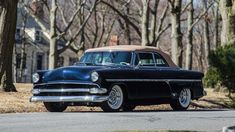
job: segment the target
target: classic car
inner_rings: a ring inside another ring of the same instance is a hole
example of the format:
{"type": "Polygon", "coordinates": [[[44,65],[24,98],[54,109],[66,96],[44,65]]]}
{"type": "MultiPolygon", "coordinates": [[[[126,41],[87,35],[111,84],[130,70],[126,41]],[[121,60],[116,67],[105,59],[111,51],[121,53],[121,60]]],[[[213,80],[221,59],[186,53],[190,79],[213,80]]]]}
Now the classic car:
{"type": "Polygon", "coordinates": [[[72,66],[58,68],[53,70],[43,71],[39,71],[33,74],[32,77],[34,85],[32,91],[33,96],[30,99],[31,102],[43,102],[47,110],[51,112],[62,112],[69,106],[100,106],[102,110],[111,112],[118,111],[131,111],[138,105],[169,104],[173,110],[185,110],[189,107],[191,100],[196,100],[202,97],[206,94],[202,84],[203,73],[195,71],[184,70],[175,65],[168,55],[157,48],[145,46],[123,45],[117,46],[110,46],[86,50],[79,62],[72,66]]]}

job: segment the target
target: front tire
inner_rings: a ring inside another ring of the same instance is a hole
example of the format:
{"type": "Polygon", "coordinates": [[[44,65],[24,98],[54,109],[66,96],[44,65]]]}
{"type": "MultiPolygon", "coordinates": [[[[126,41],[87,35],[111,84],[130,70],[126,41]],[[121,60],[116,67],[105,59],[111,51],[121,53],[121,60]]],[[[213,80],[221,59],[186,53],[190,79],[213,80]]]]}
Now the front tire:
{"type": "Polygon", "coordinates": [[[171,104],[170,102],[170,106],[171,106],[173,110],[178,111],[183,111],[187,110],[188,106],[189,107],[191,100],[191,93],[190,89],[186,88],[182,89],[179,93],[179,98],[174,100],[172,100],[171,104]]]}
{"type": "Polygon", "coordinates": [[[102,104],[101,109],[106,112],[115,112],[119,111],[123,108],[124,104],[124,93],[122,89],[119,85],[116,85],[112,86],[112,87],[109,93],[109,99],[102,104]]]}
{"type": "Polygon", "coordinates": [[[64,112],[62,111],[66,110],[67,107],[68,106],[63,103],[55,102],[44,102],[44,105],[49,112],[64,112]]]}

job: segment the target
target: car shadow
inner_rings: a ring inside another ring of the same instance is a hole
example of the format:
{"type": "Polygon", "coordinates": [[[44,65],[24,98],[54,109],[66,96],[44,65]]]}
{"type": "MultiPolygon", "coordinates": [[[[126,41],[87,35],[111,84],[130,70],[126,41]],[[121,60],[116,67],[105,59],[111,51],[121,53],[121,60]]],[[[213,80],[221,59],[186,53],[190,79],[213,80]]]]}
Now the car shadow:
{"type": "Polygon", "coordinates": [[[154,112],[206,112],[221,111],[231,111],[231,109],[190,109],[185,111],[181,111],[165,110],[139,110],[127,111],[111,112],[95,111],[66,111],[63,113],[142,113],[151,112],[149,113],[154,112]]]}

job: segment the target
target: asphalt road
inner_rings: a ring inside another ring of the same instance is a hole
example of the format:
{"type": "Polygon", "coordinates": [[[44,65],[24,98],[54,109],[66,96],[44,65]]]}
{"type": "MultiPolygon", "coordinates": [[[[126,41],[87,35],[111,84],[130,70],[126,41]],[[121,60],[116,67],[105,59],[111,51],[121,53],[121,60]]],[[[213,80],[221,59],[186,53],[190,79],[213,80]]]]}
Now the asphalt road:
{"type": "Polygon", "coordinates": [[[202,111],[188,111],[184,112],[162,111],[148,111],[126,112],[111,113],[97,112],[81,112],[59,113],[27,113],[5,114],[0,114],[0,132],[49,132],[47,131],[56,132],[87,132],[111,131],[130,130],[148,130],[152,131],[161,130],[183,130],[206,131],[221,131],[224,126],[230,126],[235,125],[235,111],[220,110],[218,111],[200,110],[202,111]]]}

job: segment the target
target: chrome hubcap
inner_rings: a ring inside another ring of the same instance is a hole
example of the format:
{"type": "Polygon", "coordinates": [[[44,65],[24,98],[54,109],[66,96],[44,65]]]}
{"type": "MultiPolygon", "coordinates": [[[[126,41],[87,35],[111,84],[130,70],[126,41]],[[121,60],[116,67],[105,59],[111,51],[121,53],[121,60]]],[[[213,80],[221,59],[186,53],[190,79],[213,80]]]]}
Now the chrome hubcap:
{"type": "Polygon", "coordinates": [[[191,99],[191,93],[189,89],[184,89],[182,90],[181,90],[179,98],[179,103],[180,101],[181,106],[185,108],[188,107],[189,103],[190,105],[191,99]]]}
{"type": "Polygon", "coordinates": [[[123,93],[121,89],[118,85],[114,85],[116,86],[113,86],[109,94],[108,105],[113,109],[119,109],[121,106],[123,102],[123,93]]]}

